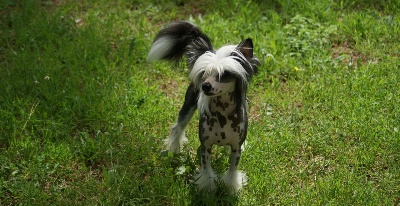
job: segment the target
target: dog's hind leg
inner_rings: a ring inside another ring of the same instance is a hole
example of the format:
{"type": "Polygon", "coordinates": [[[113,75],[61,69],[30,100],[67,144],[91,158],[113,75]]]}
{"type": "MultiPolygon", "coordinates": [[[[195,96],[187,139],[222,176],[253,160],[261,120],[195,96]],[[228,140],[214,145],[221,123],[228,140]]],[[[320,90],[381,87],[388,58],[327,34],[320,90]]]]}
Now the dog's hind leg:
{"type": "Polygon", "coordinates": [[[185,97],[184,103],[179,113],[178,119],[177,123],[173,125],[171,131],[170,135],[164,142],[165,149],[170,151],[174,153],[178,153],[181,151],[183,143],[187,141],[187,139],[185,136],[185,129],[187,126],[197,108],[197,101],[199,93],[195,88],[193,84],[190,84],[186,92],[185,97]]]}
{"type": "Polygon", "coordinates": [[[231,153],[229,163],[230,161],[230,165],[229,169],[222,178],[224,183],[229,189],[232,194],[237,193],[242,187],[242,186],[247,184],[247,178],[245,174],[239,171],[238,172],[238,167],[241,155],[241,146],[231,146],[231,153]]]}

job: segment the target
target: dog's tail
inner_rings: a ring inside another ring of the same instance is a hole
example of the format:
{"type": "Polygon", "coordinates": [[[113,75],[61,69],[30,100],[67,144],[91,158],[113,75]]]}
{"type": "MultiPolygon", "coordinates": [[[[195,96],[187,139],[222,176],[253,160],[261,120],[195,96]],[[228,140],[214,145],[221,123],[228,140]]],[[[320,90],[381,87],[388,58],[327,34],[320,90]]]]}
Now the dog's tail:
{"type": "Polygon", "coordinates": [[[159,32],[155,38],[147,57],[147,61],[153,61],[165,59],[166,60],[170,60],[177,64],[185,54],[191,69],[198,57],[208,51],[213,51],[213,49],[209,38],[197,27],[193,24],[185,21],[181,21],[179,22],[171,23],[164,29],[159,32]]]}

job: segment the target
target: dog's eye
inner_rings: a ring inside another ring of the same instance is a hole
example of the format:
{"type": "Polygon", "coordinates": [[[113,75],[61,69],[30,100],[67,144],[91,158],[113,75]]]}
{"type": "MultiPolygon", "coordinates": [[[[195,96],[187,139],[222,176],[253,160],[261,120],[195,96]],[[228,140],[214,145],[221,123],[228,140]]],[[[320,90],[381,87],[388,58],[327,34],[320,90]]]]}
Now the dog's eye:
{"type": "Polygon", "coordinates": [[[202,74],[199,75],[199,78],[200,76],[202,80],[205,80],[207,78],[204,71],[200,73],[202,74]]]}
{"type": "Polygon", "coordinates": [[[224,83],[232,81],[234,79],[234,75],[233,77],[232,73],[228,72],[224,72],[219,78],[219,82],[223,82],[224,83]]]}
{"type": "Polygon", "coordinates": [[[224,72],[222,76],[221,75],[221,79],[226,79],[232,77],[232,74],[229,72],[224,72]]]}

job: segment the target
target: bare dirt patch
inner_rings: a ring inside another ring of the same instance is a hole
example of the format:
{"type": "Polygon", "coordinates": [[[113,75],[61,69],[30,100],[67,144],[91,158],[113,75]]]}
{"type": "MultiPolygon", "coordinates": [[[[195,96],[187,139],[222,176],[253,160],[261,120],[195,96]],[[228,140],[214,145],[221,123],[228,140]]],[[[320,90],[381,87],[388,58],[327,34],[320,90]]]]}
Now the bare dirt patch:
{"type": "Polygon", "coordinates": [[[332,58],[335,59],[339,59],[343,65],[352,66],[357,68],[358,67],[360,63],[365,64],[366,64],[368,60],[367,56],[352,48],[351,47],[348,43],[349,42],[344,42],[344,43],[340,45],[336,44],[333,45],[332,52],[332,58]]]}

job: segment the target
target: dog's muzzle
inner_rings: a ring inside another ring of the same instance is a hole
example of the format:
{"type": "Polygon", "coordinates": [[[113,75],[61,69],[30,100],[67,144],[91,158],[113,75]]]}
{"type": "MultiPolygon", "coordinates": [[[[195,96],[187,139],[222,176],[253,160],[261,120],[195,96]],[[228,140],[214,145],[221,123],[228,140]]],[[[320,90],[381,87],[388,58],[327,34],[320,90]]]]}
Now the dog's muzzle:
{"type": "Polygon", "coordinates": [[[207,95],[210,95],[211,94],[212,86],[209,82],[204,82],[201,87],[202,87],[203,92],[207,95]]]}

